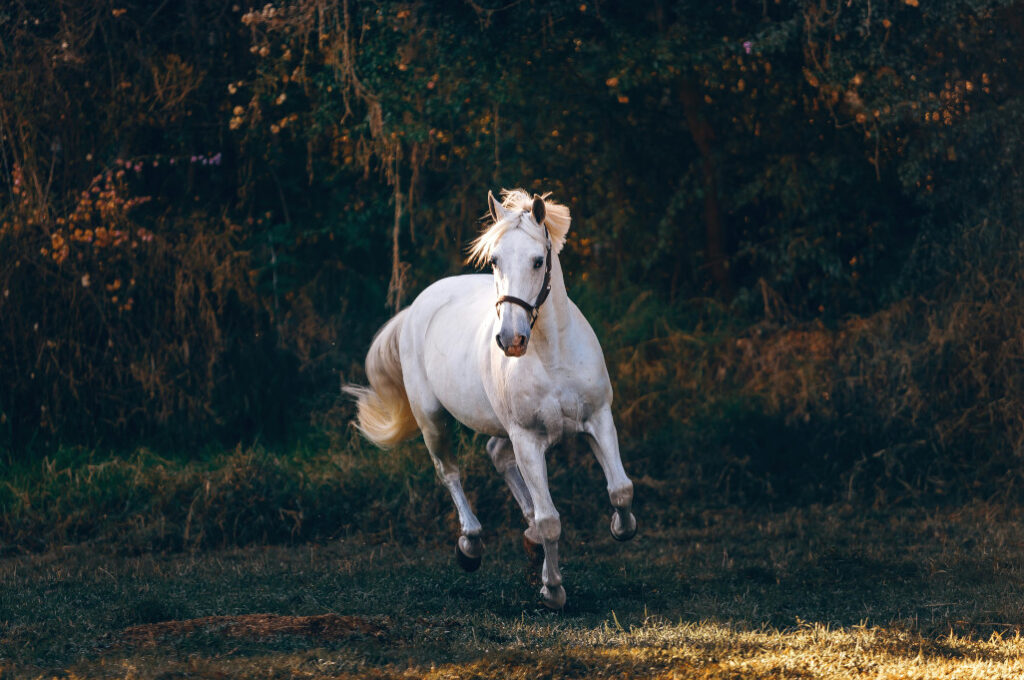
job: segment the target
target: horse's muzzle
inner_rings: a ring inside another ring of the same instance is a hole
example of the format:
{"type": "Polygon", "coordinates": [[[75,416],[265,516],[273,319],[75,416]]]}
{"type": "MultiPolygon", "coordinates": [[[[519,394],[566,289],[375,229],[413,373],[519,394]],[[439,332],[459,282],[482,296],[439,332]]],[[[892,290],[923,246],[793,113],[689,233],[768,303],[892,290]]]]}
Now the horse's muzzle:
{"type": "Polygon", "coordinates": [[[495,335],[496,343],[506,356],[513,357],[522,357],[526,352],[529,338],[520,334],[516,334],[512,342],[507,346],[502,342],[501,333],[495,335]]]}

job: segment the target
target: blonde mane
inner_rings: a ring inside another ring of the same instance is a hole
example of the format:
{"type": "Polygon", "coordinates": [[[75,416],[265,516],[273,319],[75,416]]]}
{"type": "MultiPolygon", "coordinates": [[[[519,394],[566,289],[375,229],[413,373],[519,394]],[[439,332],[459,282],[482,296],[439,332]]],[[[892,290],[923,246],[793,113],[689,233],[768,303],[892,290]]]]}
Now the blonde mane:
{"type": "MultiPolygon", "coordinates": [[[[502,199],[502,207],[511,212],[502,219],[487,225],[485,229],[469,246],[467,262],[479,267],[486,264],[498,242],[510,228],[523,227],[528,234],[542,242],[546,242],[543,228],[537,229],[534,220],[521,219],[532,209],[533,197],[524,189],[503,189],[501,193],[502,199]]],[[[551,191],[540,196],[544,200],[545,212],[544,224],[550,237],[553,251],[556,255],[562,250],[571,221],[570,212],[567,206],[548,200],[551,191]]],[[[489,214],[483,219],[491,219],[489,214]]]]}

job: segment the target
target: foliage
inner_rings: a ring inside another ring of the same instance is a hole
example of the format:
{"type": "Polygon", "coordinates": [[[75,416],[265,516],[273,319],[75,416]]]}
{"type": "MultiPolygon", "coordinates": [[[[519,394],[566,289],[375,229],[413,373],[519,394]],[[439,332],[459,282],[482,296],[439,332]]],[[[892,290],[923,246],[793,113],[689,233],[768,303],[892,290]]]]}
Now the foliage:
{"type": "Polygon", "coordinates": [[[707,494],[766,499],[864,494],[877,500],[927,493],[996,493],[1018,475],[1024,393],[1014,371],[1021,301],[1021,67],[1014,50],[1024,26],[1020,5],[996,0],[735,4],[660,1],[642,7],[605,2],[447,3],[295,0],[253,8],[216,2],[160,3],[61,0],[46,4],[14,3],[0,15],[0,170],[8,199],[0,205],[0,443],[15,461],[66,443],[132,448],[140,442],[190,448],[197,442],[281,442],[313,422],[337,427],[350,413],[337,394],[338,376],[355,377],[369,338],[390,311],[437,277],[458,272],[487,189],[516,186],[554,191],[576,218],[563,259],[574,296],[597,327],[609,356],[626,450],[641,474],[674,475],[729,470],[707,494]]]}

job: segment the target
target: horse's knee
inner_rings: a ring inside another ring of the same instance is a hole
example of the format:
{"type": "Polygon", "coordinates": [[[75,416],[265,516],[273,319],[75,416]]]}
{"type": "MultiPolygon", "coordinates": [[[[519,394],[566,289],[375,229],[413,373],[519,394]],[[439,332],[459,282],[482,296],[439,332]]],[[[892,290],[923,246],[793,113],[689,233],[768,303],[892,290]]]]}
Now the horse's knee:
{"type": "Polygon", "coordinates": [[[609,489],[609,497],[612,505],[617,508],[627,508],[631,507],[633,499],[633,484],[628,479],[625,483],[613,489],[609,489]]]}
{"type": "Polygon", "coordinates": [[[544,542],[556,542],[560,539],[561,526],[559,517],[557,514],[551,517],[537,518],[535,525],[537,532],[544,542]]]}

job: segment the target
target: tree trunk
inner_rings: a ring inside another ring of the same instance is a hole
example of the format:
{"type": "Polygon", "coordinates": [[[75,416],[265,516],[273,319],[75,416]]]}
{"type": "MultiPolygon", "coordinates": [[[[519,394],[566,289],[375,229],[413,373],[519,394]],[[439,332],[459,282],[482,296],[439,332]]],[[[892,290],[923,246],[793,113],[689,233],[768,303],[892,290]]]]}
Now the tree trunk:
{"type": "Polygon", "coordinates": [[[712,279],[719,291],[728,301],[736,293],[729,264],[729,235],[722,216],[717,187],[716,170],[711,145],[714,140],[714,133],[709,123],[701,114],[701,98],[696,88],[692,82],[684,80],[681,85],[679,96],[690,134],[701,155],[704,193],[704,215],[706,254],[706,263],[710,271],[712,279]]]}

